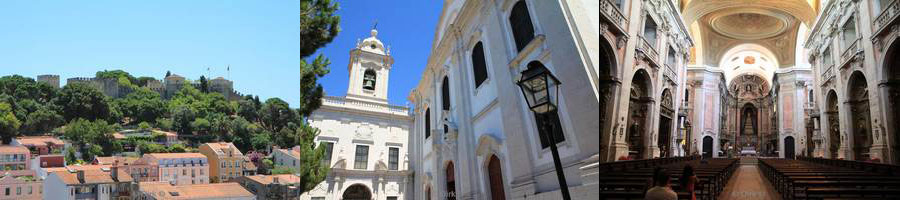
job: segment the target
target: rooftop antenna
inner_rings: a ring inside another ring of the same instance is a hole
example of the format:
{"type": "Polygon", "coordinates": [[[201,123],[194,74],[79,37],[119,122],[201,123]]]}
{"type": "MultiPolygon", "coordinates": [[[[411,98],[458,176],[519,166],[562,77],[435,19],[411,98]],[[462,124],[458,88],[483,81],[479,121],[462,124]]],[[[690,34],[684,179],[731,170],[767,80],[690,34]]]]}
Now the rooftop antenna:
{"type": "Polygon", "coordinates": [[[230,64],[226,66],[228,67],[226,68],[228,80],[231,80],[230,73],[230,64]]]}

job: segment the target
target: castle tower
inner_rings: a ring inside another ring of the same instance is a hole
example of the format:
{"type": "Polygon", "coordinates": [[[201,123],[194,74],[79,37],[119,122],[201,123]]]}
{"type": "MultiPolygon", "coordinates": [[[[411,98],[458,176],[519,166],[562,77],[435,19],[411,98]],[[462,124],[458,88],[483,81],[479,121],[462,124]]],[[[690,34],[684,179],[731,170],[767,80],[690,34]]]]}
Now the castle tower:
{"type": "Polygon", "coordinates": [[[366,101],[382,103],[387,103],[387,89],[390,71],[393,63],[393,59],[390,55],[389,49],[386,49],[383,43],[376,38],[378,31],[373,29],[370,36],[357,44],[356,48],[352,49],[350,53],[350,61],[348,66],[349,76],[349,81],[347,94],[347,98],[366,101]]]}

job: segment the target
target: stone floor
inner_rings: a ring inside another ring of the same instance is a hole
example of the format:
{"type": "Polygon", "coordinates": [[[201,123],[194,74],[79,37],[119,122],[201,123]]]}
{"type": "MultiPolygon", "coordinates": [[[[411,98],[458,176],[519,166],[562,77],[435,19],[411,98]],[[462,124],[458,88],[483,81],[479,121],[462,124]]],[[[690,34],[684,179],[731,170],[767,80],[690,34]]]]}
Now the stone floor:
{"type": "Polygon", "coordinates": [[[769,181],[765,179],[756,165],[742,164],[735,172],[731,179],[727,183],[726,187],[722,193],[717,199],[728,200],[778,200],[782,199],[777,191],[773,187],[769,181]]]}

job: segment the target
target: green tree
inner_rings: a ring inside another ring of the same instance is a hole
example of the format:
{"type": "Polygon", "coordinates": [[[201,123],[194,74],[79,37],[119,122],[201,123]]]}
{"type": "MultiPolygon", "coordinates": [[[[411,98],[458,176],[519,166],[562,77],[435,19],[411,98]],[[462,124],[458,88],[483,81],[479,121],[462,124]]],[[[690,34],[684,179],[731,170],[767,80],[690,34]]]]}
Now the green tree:
{"type": "Polygon", "coordinates": [[[175,108],[172,112],[172,120],[173,118],[172,130],[174,130],[180,134],[185,135],[193,134],[193,130],[191,124],[196,117],[196,114],[193,109],[185,105],[183,105],[175,108]]]}
{"type": "Polygon", "coordinates": [[[173,130],[173,120],[169,118],[160,118],[156,120],[156,127],[164,131],[169,131],[173,130]]]}
{"type": "Polygon", "coordinates": [[[9,104],[0,102],[0,136],[2,139],[4,144],[9,144],[12,139],[18,134],[18,130],[21,125],[21,123],[15,116],[12,112],[12,108],[9,104]]]}
{"type": "Polygon", "coordinates": [[[253,134],[252,138],[250,140],[250,144],[253,150],[264,150],[268,148],[272,143],[272,141],[269,134],[261,133],[256,133],[258,134],[253,134]]]}
{"type": "Polygon", "coordinates": [[[299,123],[296,123],[298,137],[297,143],[302,152],[314,152],[302,154],[301,166],[298,171],[301,180],[298,184],[302,192],[310,191],[317,185],[324,180],[328,173],[330,167],[320,164],[324,156],[324,145],[315,146],[315,138],[319,131],[305,123],[306,118],[321,105],[321,98],[324,94],[322,86],[316,81],[329,72],[328,67],[330,61],[321,54],[310,64],[305,60],[320,48],[333,40],[340,30],[339,26],[340,18],[334,15],[338,9],[338,5],[330,0],[301,0],[300,11],[300,35],[303,39],[300,44],[300,100],[299,109],[290,111],[297,114],[299,123]]]}
{"type": "Polygon", "coordinates": [[[199,88],[201,92],[205,93],[209,93],[209,86],[207,78],[205,76],[201,76],[199,82],[200,80],[200,88],[199,88]]]}
{"type": "Polygon", "coordinates": [[[258,98],[255,99],[250,95],[245,96],[236,103],[238,103],[237,114],[247,120],[252,121],[257,121],[259,118],[259,111],[262,106],[258,100],[258,98]]]}
{"type": "Polygon", "coordinates": [[[162,145],[150,142],[144,141],[138,141],[137,144],[137,148],[141,155],[151,153],[169,153],[169,149],[166,147],[162,145]]]}
{"type": "MultiPolygon", "coordinates": [[[[115,70],[107,71],[109,70],[105,70],[103,71],[99,71],[95,73],[95,78],[106,79],[111,79],[122,80],[122,77],[130,85],[135,85],[135,86],[139,85],[139,83],[138,79],[133,76],[127,72],[126,72],[122,70],[115,70]]],[[[125,82],[120,82],[120,84],[125,84],[125,82]]]]}
{"type": "Polygon", "coordinates": [[[201,134],[207,134],[210,129],[211,125],[210,121],[204,118],[197,118],[192,122],[191,123],[191,129],[201,134]]]}
{"type": "Polygon", "coordinates": [[[170,153],[183,153],[188,152],[188,148],[185,145],[181,144],[175,144],[173,145],[168,147],[167,150],[170,153]]]}
{"type": "Polygon", "coordinates": [[[148,122],[155,122],[158,118],[163,117],[166,113],[166,101],[162,99],[159,93],[157,93],[146,88],[140,88],[122,98],[116,101],[122,110],[122,114],[126,117],[130,118],[134,123],[148,122]]]}
{"type": "Polygon", "coordinates": [[[150,77],[142,76],[137,78],[137,82],[139,87],[143,87],[148,86],[148,82],[149,83],[152,81],[157,81],[157,79],[150,77]]]}
{"type": "Polygon", "coordinates": [[[44,133],[49,132],[65,123],[62,115],[59,114],[52,104],[39,106],[35,111],[28,113],[25,121],[24,128],[22,128],[28,132],[35,133],[44,133]]]}
{"type": "Polygon", "coordinates": [[[151,123],[146,122],[142,122],[138,124],[138,127],[141,131],[142,130],[146,131],[151,129],[153,127],[149,124],[151,123]]]}
{"type": "Polygon", "coordinates": [[[272,98],[267,100],[260,110],[259,112],[260,120],[260,124],[268,131],[275,133],[280,132],[284,128],[290,123],[299,124],[300,118],[295,110],[291,109],[289,106],[289,104],[278,98],[272,98]]]}
{"type": "Polygon", "coordinates": [[[102,120],[91,121],[79,118],[66,125],[64,137],[73,143],[74,146],[77,147],[82,154],[82,159],[87,160],[91,160],[95,156],[109,156],[121,152],[123,149],[122,145],[114,139],[113,134],[115,127],[102,120]]]}
{"type": "Polygon", "coordinates": [[[65,157],[64,158],[66,163],[70,165],[78,162],[78,158],[76,156],[76,150],[75,152],[74,148],[68,148],[66,151],[65,157]]]}
{"type": "Polygon", "coordinates": [[[67,122],[77,118],[82,118],[90,120],[107,119],[111,117],[111,111],[108,99],[105,95],[96,89],[84,84],[78,83],[71,83],[64,86],[59,96],[55,101],[56,105],[62,106],[62,114],[67,122]]]}

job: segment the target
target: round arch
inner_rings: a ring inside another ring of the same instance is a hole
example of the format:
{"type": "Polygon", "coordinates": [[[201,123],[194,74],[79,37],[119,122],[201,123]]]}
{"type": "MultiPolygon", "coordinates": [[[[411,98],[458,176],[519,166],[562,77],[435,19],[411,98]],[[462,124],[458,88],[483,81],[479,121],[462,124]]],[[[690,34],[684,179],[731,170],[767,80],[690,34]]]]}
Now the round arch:
{"type": "Polygon", "coordinates": [[[631,83],[629,98],[629,112],[627,125],[627,132],[625,139],[628,149],[628,157],[635,159],[639,159],[649,157],[647,146],[649,146],[648,139],[649,132],[653,127],[650,126],[651,117],[649,113],[653,102],[652,98],[653,94],[652,83],[649,75],[645,69],[638,69],[634,74],[631,83]]]}
{"type": "Polygon", "coordinates": [[[726,80],[726,83],[730,83],[733,78],[743,74],[753,74],[761,76],[770,85],[776,71],[781,64],[776,55],[769,49],[758,44],[750,43],[746,43],[742,44],[736,45],[718,55],[719,61],[718,66],[722,70],[726,80]]]}
{"type": "MultiPolygon", "coordinates": [[[[890,101],[900,99],[900,37],[894,37],[886,44],[889,44],[886,49],[882,58],[884,58],[882,68],[878,70],[882,72],[880,77],[881,83],[887,83],[885,88],[880,86],[880,92],[883,94],[880,100],[886,100],[890,101]]],[[[886,127],[875,127],[879,128],[890,147],[891,162],[895,164],[900,163],[900,134],[897,133],[900,132],[900,105],[887,103],[884,110],[890,114],[885,115],[885,120],[881,125],[886,127]]],[[[882,160],[888,161],[886,158],[882,160]]]]}
{"type": "Polygon", "coordinates": [[[342,197],[343,200],[371,200],[372,198],[372,193],[370,189],[366,186],[362,184],[353,184],[344,190],[342,197]]]}
{"type": "Polygon", "coordinates": [[[846,94],[850,109],[850,118],[851,132],[849,137],[853,153],[853,159],[858,160],[869,160],[871,154],[870,149],[873,143],[869,102],[868,84],[864,75],[861,71],[854,71],[850,76],[848,83],[846,94]]]}
{"type": "Polygon", "coordinates": [[[827,135],[828,141],[828,148],[830,158],[837,159],[839,155],[839,150],[841,142],[839,117],[838,96],[834,89],[830,89],[827,94],[826,98],[825,111],[825,115],[827,124],[825,129],[829,132],[825,135],[827,135]]]}

